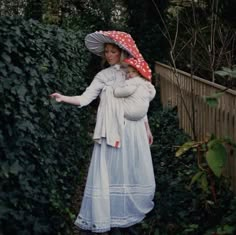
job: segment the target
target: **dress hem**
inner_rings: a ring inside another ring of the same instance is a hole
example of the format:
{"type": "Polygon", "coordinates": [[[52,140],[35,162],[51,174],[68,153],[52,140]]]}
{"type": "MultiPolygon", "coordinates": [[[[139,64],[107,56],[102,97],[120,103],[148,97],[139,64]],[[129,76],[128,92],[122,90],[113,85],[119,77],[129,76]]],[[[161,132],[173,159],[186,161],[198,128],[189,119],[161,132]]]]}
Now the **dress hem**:
{"type": "Polygon", "coordinates": [[[141,217],[136,219],[136,220],[123,225],[116,223],[111,223],[109,228],[94,228],[90,226],[87,226],[83,224],[79,224],[81,223],[75,221],[74,225],[79,228],[83,230],[88,230],[92,232],[100,233],[107,232],[111,230],[111,228],[126,228],[138,223],[142,221],[145,217],[145,215],[141,217]]]}

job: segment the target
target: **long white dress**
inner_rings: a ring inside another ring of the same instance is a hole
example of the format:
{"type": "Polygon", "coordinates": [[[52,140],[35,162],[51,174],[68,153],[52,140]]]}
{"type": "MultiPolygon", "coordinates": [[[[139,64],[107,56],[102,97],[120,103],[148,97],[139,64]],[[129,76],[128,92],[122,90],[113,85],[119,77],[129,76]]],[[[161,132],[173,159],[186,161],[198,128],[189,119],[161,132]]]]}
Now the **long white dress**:
{"type": "MultiPolygon", "coordinates": [[[[154,206],[153,200],[155,189],[155,183],[152,160],[145,127],[144,123],[144,119],[137,121],[131,121],[124,118],[124,125],[120,147],[115,147],[107,144],[106,136],[102,137],[99,143],[95,142],[82,203],[80,211],[74,224],[83,229],[92,231],[98,233],[109,231],[113,227],[128,227],[141,221],[145,216],[154,206]]],[[[104,87],[112,86],[116,83],[124,83],[125,75],[123,70],[116,66],[112,66],[103,70],[96,75],[92,83],[80,97],[80,101],[81,107],[88,104],[99,95],[102,102],[104,94],[104,87]]],[[[100,102],[97,115],[98,120],[103,114],[104,107],[101,106],[107,103],[100,102]]]]}

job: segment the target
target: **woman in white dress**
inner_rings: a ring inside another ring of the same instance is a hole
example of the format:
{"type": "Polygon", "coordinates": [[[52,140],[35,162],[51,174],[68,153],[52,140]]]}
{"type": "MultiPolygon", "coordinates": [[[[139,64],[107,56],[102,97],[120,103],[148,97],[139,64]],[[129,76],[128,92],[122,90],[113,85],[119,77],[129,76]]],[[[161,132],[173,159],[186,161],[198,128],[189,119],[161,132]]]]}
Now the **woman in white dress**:
{"type": "Polygon", "coordinates": [[[58,102],[63,102],[73,104],[82,107],[88,105],[91,101],[100,96],[100,103],[98,108],[96,124],[94,135],[95,142],[82,203],[80,211],[76,220],[75,225],[85,230],[89,230],[96,233],[103,233],[108,231],[113,227],[125,228],[135,224],[143,220],[145,216],[153,207],[153,200],[155,189],[155,183],[149,143],[152,144],[152,135],[146,117],[136,121],[132,121],[124,118],[123,113],[113,107],[109,97],[114,94],[110,92],[110,88],[116,84],[122,84],[125,80],[126,73],[120,65],[121,63],[123,51],[127,52],[131,58],[141,56],[133,40],[130,35],[123,32],[115,31],[99,31],[86,36],[85,43],[90,51],[100,56],[104,56],[110,67],[102,70],[97,74],[92,82],[82,95],[78,96],[67,96],[57,93],[50,94],[58,102]]]}

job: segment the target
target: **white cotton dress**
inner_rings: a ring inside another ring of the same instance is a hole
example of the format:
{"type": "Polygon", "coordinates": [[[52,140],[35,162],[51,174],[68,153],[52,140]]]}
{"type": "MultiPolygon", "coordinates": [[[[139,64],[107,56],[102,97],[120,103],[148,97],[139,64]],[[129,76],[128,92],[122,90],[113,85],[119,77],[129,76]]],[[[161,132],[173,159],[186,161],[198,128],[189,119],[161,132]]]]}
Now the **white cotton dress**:
{"type": "MultiPolygon", "coordinates": [[[[152,160],[145,127],[144,122],[144,118],[137,121],[131,121],[123,118],[123,129],[119,147],[115,147],[107,143],[106,132],[103,131],[99,142],[95,142],[82,203],[80,211],[74,224],[83,229],[98,233],[109,231],[113,227],[128,227],[141,221],[145,216],[154,206],[153,200],[155,189],[155,183],[152,160]]],[[[99,95],[101,99],[98,110],[97,116],[97,120],[103,117],[106,104],[103,100],[104,92],[104,88],[112,86],[116,83],[122,83],[125,79],[125,73],[116,65],[103,70],[96,75],[93,81],[83,94],[79,96],[81,107],[88,104],[99,95]]],[[[116,119],[113,124],[116,125],[116,119]]]]}

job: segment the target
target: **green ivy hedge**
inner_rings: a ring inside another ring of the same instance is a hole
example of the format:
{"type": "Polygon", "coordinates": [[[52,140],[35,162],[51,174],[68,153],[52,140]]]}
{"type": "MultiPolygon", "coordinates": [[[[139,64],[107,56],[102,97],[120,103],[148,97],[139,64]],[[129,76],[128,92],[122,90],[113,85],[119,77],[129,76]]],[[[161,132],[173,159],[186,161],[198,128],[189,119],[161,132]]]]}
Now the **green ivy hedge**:
{"type": "Polygon", "coordinates": [[[40,234],[70,234],[70,226],[74,218],[70,208],[73,194],[80,175],[80,170],[89,153],[88,148],[91,144],[91,138],[89,134],[92,110],[88,108],[80,109],[75,106],[57,103],[49,98],[50,93],[57,91],[72,95],[80,94],[88,84],[87,77],[85,73],[89,59],[89,54],[84,45],[85,32],[79,31],[64,30],[55,26],[47,26],[32,20],[26,21],[20,18],[0,18],[0,149],[0,233],[8,235],[13,234],[25,235],[40,234]]]}

